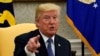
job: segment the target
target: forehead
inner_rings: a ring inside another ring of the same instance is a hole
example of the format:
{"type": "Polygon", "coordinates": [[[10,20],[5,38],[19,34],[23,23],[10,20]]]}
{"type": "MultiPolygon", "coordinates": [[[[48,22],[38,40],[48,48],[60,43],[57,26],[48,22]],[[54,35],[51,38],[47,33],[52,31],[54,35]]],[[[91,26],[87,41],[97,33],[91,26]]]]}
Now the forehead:
{"type": "Polygon", "coordinates": [[[59,15],[59,12],[56,10],[49,10],[51,11],[46,11],[39,13],[42,15],[59,15]]]}
{"type": "Polygon", "coordinates": [[[57,10],[50,10],[48,11],[44,11],[38,14],[38,16],[36,20],[37,21],[43,18],[44,17],[50,16],[51,17],[55,17],[55,15],[58,19],[60,15],[60,12],[57,10]]]}

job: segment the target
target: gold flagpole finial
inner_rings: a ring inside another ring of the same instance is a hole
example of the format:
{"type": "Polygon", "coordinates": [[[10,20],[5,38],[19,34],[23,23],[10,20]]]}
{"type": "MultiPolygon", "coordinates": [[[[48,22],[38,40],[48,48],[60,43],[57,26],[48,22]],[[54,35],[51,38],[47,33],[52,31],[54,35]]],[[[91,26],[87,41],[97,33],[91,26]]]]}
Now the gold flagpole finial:
{"type": "Polygon", "coordinates": [[[96,0],[78,0],[81,2],[86,4],[90,4],[94,2],[96,2],[96,0]]]}
{"type": "Polygon", "coordinates": [[[1,3],[10,3],[14,0],[0,0],[1,3]]]}

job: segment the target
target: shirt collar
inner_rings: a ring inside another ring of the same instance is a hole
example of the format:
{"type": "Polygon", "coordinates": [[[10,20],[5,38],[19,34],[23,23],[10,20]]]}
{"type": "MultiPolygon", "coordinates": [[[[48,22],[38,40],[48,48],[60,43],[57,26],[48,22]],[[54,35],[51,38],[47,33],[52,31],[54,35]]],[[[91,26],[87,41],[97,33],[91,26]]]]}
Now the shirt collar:
{"type": "MultiPolygon", "coordinates": [[[[45,43],[46,43],[49,38],[50,37],[45,36],[41,31],[39,31],[41,35],[42,36],[45,43]]],[[[53,40],[53,44],[54,42],[55,35],[50,38],[53,40]]]]}

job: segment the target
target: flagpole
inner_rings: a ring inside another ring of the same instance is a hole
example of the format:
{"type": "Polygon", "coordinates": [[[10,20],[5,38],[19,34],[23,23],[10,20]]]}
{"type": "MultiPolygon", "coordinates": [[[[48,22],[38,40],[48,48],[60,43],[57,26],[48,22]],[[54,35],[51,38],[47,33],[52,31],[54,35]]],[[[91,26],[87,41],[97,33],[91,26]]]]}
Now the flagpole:
{"type": "Polygon", "coordinates": [[[84,56],[84,44],[85,43],[81,42],[82,46],[82,56],[84,56]]]}

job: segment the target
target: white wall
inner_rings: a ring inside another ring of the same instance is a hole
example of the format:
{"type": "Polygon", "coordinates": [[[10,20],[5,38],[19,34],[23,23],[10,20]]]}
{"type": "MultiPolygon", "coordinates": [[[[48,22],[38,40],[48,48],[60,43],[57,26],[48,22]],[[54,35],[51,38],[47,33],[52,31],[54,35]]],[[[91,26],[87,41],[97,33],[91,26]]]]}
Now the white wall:
{"type": "MultiPolygon", "coordinates": [[[[37,2],[33,3],[35,2],[27,3],[29,2],[25,3],[14,3],[14,11],[17,23],[17,24],[20,23],[29,22],[34,23],[35,10],[36,6],[40,4],[41,3],[35,3],[37,2]]],[[[58,4],[60,7],[61,5],[62,11],[61,10],[61,15],[60,24],[61,22],[58,32],[58,34],[64,37],[69,39],[73,38],[77,38],[75,34],[74,34],[72,30],[69,26],[66,21],[66,3],[64,2],[60,3],[55,3],[58,4]]]]}

